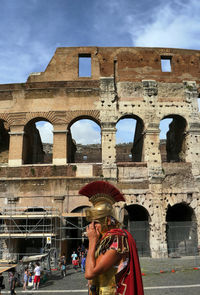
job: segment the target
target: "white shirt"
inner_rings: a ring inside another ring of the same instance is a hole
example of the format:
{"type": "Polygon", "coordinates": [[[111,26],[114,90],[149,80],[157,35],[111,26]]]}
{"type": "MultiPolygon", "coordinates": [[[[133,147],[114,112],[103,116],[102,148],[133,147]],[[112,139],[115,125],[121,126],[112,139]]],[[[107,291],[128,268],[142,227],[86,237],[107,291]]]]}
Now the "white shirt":
{"type": "Polygon", "coordinates": [[[77,254],[74,253],[71,255],[72,259],[72,260],[76,260],[77,256],[78,258],[77,254]]]}
{"type": "Polygon", "coordinates": [[[36,266],[34,270],[34,272],[36,276],[40,276],[40,266],[36,266]]]}

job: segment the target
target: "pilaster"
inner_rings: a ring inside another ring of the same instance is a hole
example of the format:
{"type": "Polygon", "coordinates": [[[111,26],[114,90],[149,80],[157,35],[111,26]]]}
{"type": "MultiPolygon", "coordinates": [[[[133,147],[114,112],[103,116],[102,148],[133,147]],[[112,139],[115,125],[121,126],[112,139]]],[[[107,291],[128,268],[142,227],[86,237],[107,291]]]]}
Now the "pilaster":
{"type": "Polygon", "coordinates": [[[168,257],[167,243],[166,240],[166,227],[165,214],[162,213],[163,208],[161,203],[159,199],[159,194],[157,197],[155,194],[153,204],[153,211],[152,218],[150,224],[150,242],[151,254],[152,258],[155,258],[168,257]]]}
{"type": "Polygon", "coordinates": [[[111,123],[105,122],[107,123],[102,123],[102,128],[101,132],[102,140],[102,158],[103,176],[106,178],[116,178],[117,176],[116,157],[116,131],[115,124],[110,122],[111,123]]]}
{"type": "Polygon", "coordinates": [[[10,129],[9,135],[10,135],[9,154],[8,165],[11,166],[18,166],[22,165],[22,161],[23,145],[24,127],[23,125],[14,125],[16,126],[11,126],[10,129]]]}
{"type": "Polygon", "coordinates": [[[53,141],[53,164],[56,165],[61,165],[66,164],[67,160],[67,125],[65,124],[54,124],[54,129],[53,134],[54,132],[53,141]]]}
{"type": "Polygon", "coordinates": [[[145,131],[144,134],[144,162],[147,162],[148,168],[149,177],[151,181],[156,181],[163,177],[162,167],[161,162],[161,156],[159,146],[160,142],[159,135],[160,134],[159,125],[156,123],[151,123],[145,131]]]}
{"type": "Polygon", "coordinates": [[[200,123],[196,122],[191,124],[186,136],[186,162],[190,162],[192,165],[192,170],[193,174],[195,177],[200,176],[200,123]]]}

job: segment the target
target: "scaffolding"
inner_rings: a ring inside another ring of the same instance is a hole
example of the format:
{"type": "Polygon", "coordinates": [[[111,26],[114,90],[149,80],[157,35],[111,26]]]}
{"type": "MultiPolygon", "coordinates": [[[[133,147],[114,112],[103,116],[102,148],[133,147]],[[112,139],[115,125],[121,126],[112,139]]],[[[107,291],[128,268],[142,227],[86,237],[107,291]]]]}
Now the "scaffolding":
{"type": "Polygon", "coordinates": [[[24,255],[43,253],[51,246],[49,244],[55,248],[59,246],[58,242],[62,234],[61,230],[62,226],[62,217],[58,209],[50,207],[17,207],[15,208],[11,207],[7,207],[2,209],[0,216],[0,259],[7,260],[17,260],[24,255]],[[29,254],[26,250],[25,253],[21,253],[20,248],[23,248],[25,243],[26,245],[31,238],[34,243],[37,239],[41,239],[41,247],[34,253],[32,248],[29,254]],[[20,243],[19,239],[24,239],[20,243]]]}

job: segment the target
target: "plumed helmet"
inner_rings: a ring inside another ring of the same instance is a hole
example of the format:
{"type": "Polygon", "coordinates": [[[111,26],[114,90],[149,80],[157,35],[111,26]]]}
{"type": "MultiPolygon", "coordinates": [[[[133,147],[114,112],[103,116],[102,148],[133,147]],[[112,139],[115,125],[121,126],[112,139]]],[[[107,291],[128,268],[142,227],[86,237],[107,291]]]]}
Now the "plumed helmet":
{"type": "Polygon", "coordinates": [[[90,202],[93,204],[93,207],[85,210],[86,216],[87,221],[97,220],[110,216],[116,218],[115,213],[113,206],[114,203],[121,201],[125,201],[124,197],[123,196],[118,189],[108,182],[104,181],[94,181],[84,186],[79,192],[79,194],[84,195],[88,197],[90,202]]]}

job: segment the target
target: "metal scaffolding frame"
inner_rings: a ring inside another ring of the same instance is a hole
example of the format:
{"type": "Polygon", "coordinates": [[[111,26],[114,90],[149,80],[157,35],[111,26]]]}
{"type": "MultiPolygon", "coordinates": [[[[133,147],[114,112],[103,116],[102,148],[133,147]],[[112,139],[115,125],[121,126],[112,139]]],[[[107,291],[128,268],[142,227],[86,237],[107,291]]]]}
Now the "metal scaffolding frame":
{"type": "Polygon", "coordinates": [[[18,238],[25,239],[29,239],[42,238],[45,242],[44,249],[47,243],[47,239],[53,240],[54,246],[57,246],[57,242],[62,234],[62,231],[60,231],[62,219],[62,217],[58,209],[50,207],[9,207],[1,209],[0,220],[0,242],[1,246],[0,255],[0,259],[2,259],[4,250],[3,247],[3,241],[7,241],[7,246],[8,250],[7,257],[19,255],[19,253],[10,253],[11,249],[12,240],[18,238]]]}
{"type": "MultiPolygon", "coordinates": [[[[28,255],[28,253],[19,253],[17,250],[14,254],[11,246],[13,243],[14,239],[37,239],[41,238],[46,241],[49,237],[51,240],[51,247],[54,247],[58,249],[58,252],[61,252],[61,241],[72,240],[82,240],[86,237],[84,235],[85,227],[83,224],[84,213],[63,213],[61,214],[59,210],[51,207],[12,207],[2,208],[0,216],[0,261],[3,256],[8,258],[4,260],[13,260],[13,256],[14,257],[18,256],[17,261],[21,254],[28,255]],[[5,250],[3,247],[3,241],[6,241],[7,247],[7,252],[3,254],[5,250]],[[71,232],[75,230],[77,231],[75,235],[71,232]],[[76,218],[76,221],[73,219],[76,218]]],[[[30,255],[34,255],[31,251],[30,255]]]]}

